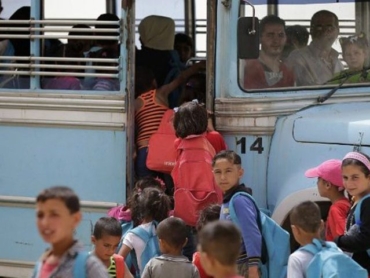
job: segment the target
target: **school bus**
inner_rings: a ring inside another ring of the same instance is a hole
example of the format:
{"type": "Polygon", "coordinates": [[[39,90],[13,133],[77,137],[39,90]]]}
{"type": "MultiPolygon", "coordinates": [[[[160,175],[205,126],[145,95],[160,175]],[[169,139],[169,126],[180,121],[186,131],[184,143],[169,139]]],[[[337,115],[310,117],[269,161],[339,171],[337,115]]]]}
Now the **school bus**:
{"type": "MultiPolygon", "coordinates": [[[[370,36],[370,3],[363,1],[328,1],[257,0],[253,1],[221,0],[198,1],[192,0],[161,0],[162,5],[143,0],[105,1],[101,0],[87,1],[27,0],[3,0],[2,20],[0,26],[0,40],[24,39],[30,47],[26,56],[0,56],[2,62],[0,73],[3,77],[0,90],[0,220],[2,229],[0,235],[0,277],[29,277],[35,262],[46,247],[38,235],[35,223],[35,197],[43,188],[59,184],[71,186],[81,198],[84,217],[76,235],[89,248],[92,227],[97,218],[105,214],[108,208],[125,202],[127,188],[131,187],[133,179],[134,111],[133,105],[134,95],[135,45],[139,47],[136,27],[141,18],[151,14],[165,15],[175,19],[177,31],[185,32],[195,39],[198,56],[207,56],[207,108],[214,112],[216,129],[222,133],[230,149],[236,150],[241,156],[245,174],[242,181],[253,189],[253,194],[259,205],[270,210],[274,219],[289,230],[287,215],[293,206],[304,200],[315,200],[322,208],[324,217],[329,203],[319,196],[314,181],[304,178],[305,170],[331,158],[342,158],[345,153],[354,149],[368,152],[369,141],[370,87],[368,82],[252,89],[244,88],[243,81],[249,73],[243,69],[245,61],[258,56],[259,44],[259,20],[270,14],[278,15],[285,20],[287,26],[298,24],[309,30],[312,14],[323,9],[333,11],[339,18],[339,36],[347,37],[360,32],[370,36]],[[52,58],[44,56],[45,44],[56,38],[65,43],[73,25],[80,24],[95,26],[97,17],[104,12],[115,13],[120,20],[104,24],[117,26],[95,33],[93,28],[82,39],[110,39],[119,42],[120,54],[119,59],[79,58],[52,58]],[[65,76],[71,71],[79,77],[88,78],[102,76],[98,69],[105,70],[104,76],[119,79],[120,89],[115,91],[69,90],[57,90],[41,89],[42,78],[46,76],[65,76]],[[30,6],[30,18],[7,20],[20,6],[30,6]],[[243,42],[250,53],[243,51],[243,42]],[[114,32],[119,34],[105,36],[114,32]]],[[[337,39],[332,47],[341,53],[337,39]]]]}

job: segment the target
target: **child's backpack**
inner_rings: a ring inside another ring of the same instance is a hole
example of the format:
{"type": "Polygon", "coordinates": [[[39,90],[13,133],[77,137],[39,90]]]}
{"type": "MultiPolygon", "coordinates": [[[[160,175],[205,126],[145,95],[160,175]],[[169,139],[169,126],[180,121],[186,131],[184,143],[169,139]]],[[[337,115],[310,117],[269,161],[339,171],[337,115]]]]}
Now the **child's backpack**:
{"type": "Polygon", "coordinates": [[[255,201],[252,196],[245,192],[239,192],[234,194],[229,203],[229,211],[231,220],[239,226],[239,221],[236,215],[235,209],[233,205],[233,201],[236,196],[242,195],[250,199],[256,208],[257,214],[257,223],[262,236],[262,247],[261,266],[262,278],[285,278],[287,274],[287,266],[290,253],[290,234],[286,231],[272,219],[259,209],[255,201]]]}
{"type": "MultiPolygon", "coordinates": [[[[159,246],[158,239],[157,235],[154,234],[153,229],[157,227],[157,222],[153,220],[150,230],[148,231],[142,227],[139,226],[129,231],[139,237],[145,244],[145,247],[141,255],[141,270],[145,270],[144,269],[146,265],[150,260],[151,259],[160,255],[160,251],[159,246]]],[[[132,259],[135,260],[134,264],[138,265],[136,260],[136,256],[135,252],[131,252],[132,259]]],[[[139,274],[142,275],[137,267],[136,272],[136,276],[134,277],[141,277],[137,275],[139,274]]]]}
{"type": "Polygon", "coordinates": [[[181,218],[188,226],[195,226],[199,216],[199,211],[205,207],[213,203],[221,203],[222,199],[222,195],[221,190],[217,187],[212,170],[212,160],[215,154],[215,150],[204,135],[192,135],[184,139],[180,139],[176,142],[177,146],[177,156],[175,166],[171,174],[174,181],[174,216],[181,218]]]}
{"type": "MultiPolygon", "coordinates": [[[[87,271],[86,264],[87,260],[90,255],[89,252],[85,251],[80,251],[82,252],[78,252],[76,257],[75,260],[73,268],[73,278],[86,278],[87,276],[87,271]]],[[[32,278],[37,278],[39,277],[42,264],[41,262],[37,262],[34,268],[32,278]]]]}
{"type": "Polygon", "coordinates": [[[363,268],[356,262],[352,258],[345,254],[337,247],[335,243],[331,242],[327,242],[314,239],[312,243],[302,247],[298,250],[303,250],[310,253],[314,255],[306,270],[306,278],[316,278],[320,277],[327,278],[346,278],[350,277],[363,278],[367,278],[368,276],[367,271],[363,268]]]}
{"type": "MultiPolygon", "coordinates": [[[[360,199],[356,205],[354,213],[355,225],[361,226],[362,224],[360,217],[361,213],[361,208],[362,202],[366,199],[370,197],[370,194],[366,195],[360,199]]],[[[369,250],[368,248],[367,253],[370,258],[370,249],[369,250]]]]}
{"type": "Polygon", "coordinates": [[[173,126],[173,122],[174,110],[171,109],[166,111],[162,118],[161,122],[157,131],[150,137],[148,145],[148,153],[146,161],[146,166],[150,169],[154,171],[170,174],[175,164],[176,156],[176,150],[174,144],[176,138],[175,131],[173,126]]]}

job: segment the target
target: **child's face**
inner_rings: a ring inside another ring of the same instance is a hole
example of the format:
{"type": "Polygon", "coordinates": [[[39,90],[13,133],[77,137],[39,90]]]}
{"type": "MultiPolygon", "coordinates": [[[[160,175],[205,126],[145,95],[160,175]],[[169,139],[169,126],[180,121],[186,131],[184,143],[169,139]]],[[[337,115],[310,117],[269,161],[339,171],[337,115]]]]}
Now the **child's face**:
{"type": "Polygon", "coordinates": [[[238,165],[231,163],[228,159],[224,158],[216,160],[216,161],[213,167],[213,171],[215,179],[217,184],[223,192],[225,192],[233,187],[238,185],[241,178],[244,172],[240,165],[238,165]]]}
{"type": "Polygon", "coordinates": [[[96,239],[93,235],[92,238],[92,242],[95,246],[94,250],[95,254],[100,260],[105,261],[109,261],[111,256],[114,254],[118,246],[121,239],[121,237],[113,236],[105,234],[103,234],[103,235],[100,239],[96,239]]]}
{"type": "Polygon", "coordinates": [[[343,57],[348,66],[350,70],[362,70],[363,68],[366,57],[366,55],[365,51],[356,45],[352,43],[349,43],[346,47],[346,48],[343,54],[343,57]]]}
{"type": "Polygon", "coordinates": [[[65,243],[69,245],[68,241],[73,240],[74,231],[77,227],[81,219],[81,212],[71,213],[63,201],[59,199],[50,199],[43,202],[39,202],[36,204],[37,226],[40,234],[44,241],[52,245],[56,245],[65,243]]]}
{"type": "Polygon", "coordinates": [[[354,196],[359,199],[370,192],[370,176],[366,177],[364,173],[362,172],[360,167],[355,165],[349,165],[342,167],[343,184],[345,188],[350,195],[354,196]]]}

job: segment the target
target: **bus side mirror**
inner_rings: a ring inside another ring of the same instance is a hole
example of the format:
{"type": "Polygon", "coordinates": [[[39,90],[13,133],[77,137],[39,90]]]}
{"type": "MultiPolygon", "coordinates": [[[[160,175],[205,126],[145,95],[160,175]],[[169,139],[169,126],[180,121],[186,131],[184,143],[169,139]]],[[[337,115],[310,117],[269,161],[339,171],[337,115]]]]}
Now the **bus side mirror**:
{"type": "Polygon", "coordinates": [[[237,50],[239,59],[257,59],[259,56],[259,22],[258,18],[254,17],[242,17],[238,19],[237,30],[237,50]]]}

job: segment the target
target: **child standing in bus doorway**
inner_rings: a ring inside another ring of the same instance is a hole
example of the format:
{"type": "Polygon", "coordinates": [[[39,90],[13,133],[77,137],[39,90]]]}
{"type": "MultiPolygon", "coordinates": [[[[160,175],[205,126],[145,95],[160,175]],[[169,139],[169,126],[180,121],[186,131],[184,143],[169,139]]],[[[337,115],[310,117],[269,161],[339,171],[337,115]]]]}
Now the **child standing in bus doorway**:
{"type": "Polygon", "coordinates": [[[340,73],[333,77],[331,84],[339,84],[345,79],[345,83],[355,83],[370,82],[370,75],[367,69],[369,56],[369,47],[368,42],[364,33],[360,33],[360,34],[339,39],[342,48],[343,58],[346,63],[347,63],[348,69],[340,73]],[[349,77],[348,75],[353,75],[349,77]]]}
{"type": "Polygon", "coordinates": [[[85,271],[88,278],[94,278],[109,277],[106,268],[99,259],[94,256],[88,256],[87,252],[83,251],[83,244],[74,239],[75,230],[80,222],[82,217],[80,206],[79,199],[72,189],[62,186],[55,186],[44,190],[36,197],[36,208],[37,226],[40,234],[43,240],[51,245],[50,249],[46,251],[36,265],[32,278],[47,277],[53,278],[60,277],[72,278],[76,268],[81,268],[81,271],[85,271]],[[76,262],[81,260],[84,256],[88,257],[82,266],[76,265],[76,262]]]}
{"type": "MultiPolygon", "coordinates": [[[[246,196],[240,195],[241,196],[236,196],[233,203],[235,208],[237,218],[240,219],[240,224],[239,228],[242,234],[242,243],[240,256],[237,261],[238,273],[244,277],[248,278],[256,278],[260,277],[259,265],[261,261],[262,237],[257,221],[258,212],[251,199],[247,198],[246,196]]],[[[212,166],[217,185],[218,185],[223,192],[223,203],[221,209],[220,220],[230,219],[229,206],[230,201],[234,194],[241,192],[251,193],[249,189],[244,186],[246,185],[239,183],[244,173],[244,169],[241,166],[241,157],[233,151],[229,150],[225,151],[222,151],[215,155],[212,166]]]]}
{"type": "Polygon", "coordinates": [[[320,196],[329,199],[332,204],[329,210],[326,224],[325,235],[325,241],[333,241],[334,238],[344,234],[346,220],[350,207],[350,202],[344,195],[344,188],[342,178],[342,171],[341,169],[342,161],[337,159],[332,159],[324,162],[314,168],[309,169],[305,172],[305,176],[309,178],[317,178],[317,185],[320,196]]]}
{"type": "Polygon", "coordinates": [[[112,217],[101,217],[95,224],[91,240],[94,246],[94,250],[92,253],[101,260],[108,270],[108,272],[112,277],[121,278],[133,278],[125,262],[123,257],[117,254],[114,254],[118,246],[121,239],[122,233],[122,229],[119,221],[112,217]]]}
{"type": "Polygon", "coordinates": [[[357,202],[351,209],[347,217],[346,230],[345,234],[336,238],[335,241],[339,247],[346,251],[353,253],[352,258],[370,273],[370,258],[369,254],[370,244],[370,199],[368,194],[370,194],[370,157],[360,152],[349,152],[344,158],[342,162],[342,173],[344,186],[350,195],[354,196],[357,202]],[[358,217],[356,217],[356,207],[358,210],[358,217]]]}

